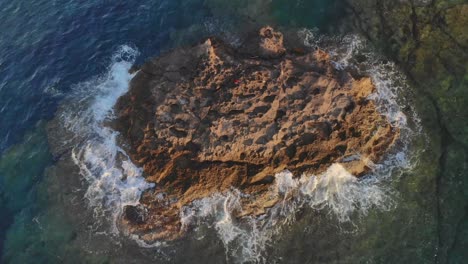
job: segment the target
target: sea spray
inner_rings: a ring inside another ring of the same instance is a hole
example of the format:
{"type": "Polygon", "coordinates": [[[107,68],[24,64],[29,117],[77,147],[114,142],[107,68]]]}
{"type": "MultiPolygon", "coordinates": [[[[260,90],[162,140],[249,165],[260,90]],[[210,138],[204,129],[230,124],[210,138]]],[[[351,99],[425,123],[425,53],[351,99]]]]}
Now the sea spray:
{"type": "Polygon", "coordinates": [[[263,254],[265,247],[271,238],[271,236],[265,233],[273,230],[261,227],[262,223],[259,218],[248,216],[241,219],[236,219],[233,212],[242,212],[242,207],[241,198],[249,197],[235,189],[222,193],[217,193],[209,197],[194,201],[190,206],[184,207],[181,211],[181,217],[183,228],[196,227],[206,224],[215,229],[226,251],[226,258],[236,256],[235,261],[242,262],[248,261],[259,262],[265,261],[263,254]]]}
{"type": "Polygon", "coordinates": [[[272,242],[274,236],[282,225],[295,222],[294,214],[307,207],[317,210],[330,210],[339,222],[346,222],[351,221],[351,216],[358,211],[362,215],[366,215],[371,208],[377,208],[384,210],[391,208],[393,204],[391,197],[380,185],[376,184],[370,179],[359,179],[349,173],[342,165],[334,163],[325,172],[319,175],[303,175],[297,178],[289,171],[285,170],[275,175],[275,183],[271,188],[280,201],[264,215],[259,217],[247,216],[240,219],[233,219],[233,211],[242,211],[241,198],[245,195],[235,189],[222,194],[218,193],[210,197],[195,201],[192,205],[184,208],[181,213],[181,217],[184,227],[195,226],[208,222],[215,229],[227,252],[228,256],[236,256],[234,261],[245,262],[265,263],[267,259],[264,255],[266,247],[272,242]]]}
{"type": "Polygon", "coordinates": [[[126,46],[121,46],[112,58],[111,64],[108,71],[102,76],[90,81],[81,83],[74,88],[73,97],[74,103],[72,107],[63,113],[62,118],[65,127],[74,134],[75,140],[79,143],[72,149],[72,159],[79,168],[81,173],[88,183],[88,188],[85,195],[94,211],[98,221],[105,216],[111,216],[112,229],[114,233],[118,232],[116,223],[125,205],[138,205],[142,191],[153,186],[153,184],[147,183],[142,176],[142,170],[133,164],[123,149],[118,146],[117,141],[118,133],[103,124],[113,118],[113,108],[119,97],[127,92],[130,80],[134,76],[128,72],[138,53],[136,49],[126,46]]]}
{"type": "Polygon", "coordinates": [[[340,222],[350,221],[350,217],[355,211],[359,210],[361,214],[365,215],[370,208],[375,207],[382,209],[386,209],[391,206],[391,202],[390,198],[380,186],[372,182],[367,179],[359,180],[348,172],[341,164],[335,163],[328,168],[324,173],[318,176],[302,176],[300,187],[300,194],[305,197],[304,202],[313,209],[322,209],[327,206],[337,217],[340,222]]]}
{"type": "Polygon", "coordinates": [[[298,35],[303,41],[304,45],[325,50],[331,55],[334,67],[340,70],[347,69],[352,69],[357,71],[366,76],[371,77],[373,83],[378,89],[368,98],[376,102],[378,109],[381,114],[385,115],[391,124],[402,129],[408,130],[408,119],[401,109],[403,104],[409,109],[406,113],[411,115],[411,121],[416,123],[411,129],[418,133],[422,130],[419,119],[413,108],[399,96],[405,91],[409,90],[408,83],[405,76],[398,70],[396,64],[381,57],[372,50],[364,38],[355,34],[346,35],[342,37],[330,37],[318,34],[317,30],[306,29],[298,30],[298,35]]]}

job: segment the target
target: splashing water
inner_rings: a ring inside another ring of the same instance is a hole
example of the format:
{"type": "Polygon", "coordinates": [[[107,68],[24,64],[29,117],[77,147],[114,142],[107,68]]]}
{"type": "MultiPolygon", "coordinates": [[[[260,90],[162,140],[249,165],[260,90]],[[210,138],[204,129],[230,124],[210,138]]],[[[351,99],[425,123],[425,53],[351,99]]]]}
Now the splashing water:
{"type": "Polygon", "coordinates": [[[258,218],[247,216],[240,222],[233,216],[234,212],[238,212],[242,211],[242,207],[241,198],[248,197],[237,189],[233,189],[225,193],[217,193],[209,197],[194,201],[191,205],[183,208],[180,215],[183,228],[187,228],[191,226],[197,227],[209,222],[210,227],[215,229],[226,250],[226,256],[236,256],[236,261],[242,262],[247,261],[264,262],[265,258],[261,255],[265,247],[272,237],[264,234],[272,230],[259,227],[262,223],[258,218]]]}
{"type": "Polygon", "coordinates": [[[325,172],[319,175],[303,175],[296,179],[291,172],[286,170],[275,175],[275,184],[272,188],[274,195],[278,197],[280,201],[264,215],[259,217],[248,216],[236,221],[232,216],[234,211],[242,211],[241,199],[243,195],[239,190],[232,190],[223,194],[218,194],[196,201],[190,206],[184,208],[181,213],[181,217],[184,227],[191,226],[198,226],[208,220],[212,221],[212,226],[217,232],[220,239],[223,243],[228,255],[236,257],[235,261],[265,263],[267,258],[263,254],[265,249],[271,242],[280,224],[290,223],[294,222],[294,214],[306,206],[318,210],[328,209],[335,215],[340,222],[351,221],[350,216],[356,212],[364,215],[372,208],[378,208],[382,210],[389,210],[393,205],[391,198],[383,188],[369,179],[359,180],[348,172],[342,165],[334,163],[325,172]]]}
{"type": "Polygon", "coordinates": [[[154,186],[146,182],[142,176],[142,170],[133,164],[124,150],[117,145],[117,132],[105,126],[104,122],[113,118],[113,108],[120,96],[127,92],[130,80],[134,76],[128,72],[139,52],[128,46],[121,46],[113,57],[108,72],[102,77],[77,85],[72,98],[80,98],[77,103],[77,107],[63,113],[62,118],[66,127],[80,143],[72,150],[72,158],[89,185],[85,196],[94,210],[96,217],[102,217],[108,213],[112,216],[113,231],[117,233],[116,221],[125,205],[138,205],[142,191],[154,186]]]}
{"type": "Polygon", "coordinates": [[[335,163],[330,166],[323,175],[308,177],[301,177],[300,192],[305,198],[306,202],[311,208],[322,209],[327,206],[336,215],[341,222],[349,221],[351,215],[354,211],[359,210],[365,215],[370,208],[375,207],[383,209],[387,209],[391,206],[391,202],[385,191],[371,181],[367,180],[363,180],[359,181],[356,177],[349,173],[342,165],[335,163]]]}

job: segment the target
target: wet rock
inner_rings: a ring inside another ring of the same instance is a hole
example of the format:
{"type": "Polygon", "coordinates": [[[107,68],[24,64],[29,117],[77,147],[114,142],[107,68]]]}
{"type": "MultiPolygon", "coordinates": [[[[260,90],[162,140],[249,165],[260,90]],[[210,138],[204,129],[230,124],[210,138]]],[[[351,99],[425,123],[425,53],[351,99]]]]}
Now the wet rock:
{"type": "Polygon", "coordinates": [[[145,214],[144,209],[141,208],[136,206],[126,206],[124,209],[124,213],[123,215],[125,220],[130,222],[132,224],[140,224],[144,223],[145,219],[145,214]]]}

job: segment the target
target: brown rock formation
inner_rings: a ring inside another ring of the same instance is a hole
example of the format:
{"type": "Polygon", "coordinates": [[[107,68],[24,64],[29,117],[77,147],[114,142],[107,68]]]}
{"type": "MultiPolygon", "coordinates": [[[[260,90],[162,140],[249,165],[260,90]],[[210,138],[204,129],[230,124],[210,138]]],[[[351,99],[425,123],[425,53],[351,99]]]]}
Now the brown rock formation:
{"type": "Polygon", "coordinates": [[[232,48],[220,41],[212,38],[194,47],[176,50],[144,64],[133,79],[128,93],[120,99],[116,107],[118,115],[115,127],[123,135],[123,141],[129,144],[128,151],[135,163],[143,167],[147,181],[157,183],[156,188],[143,194],[140,207],[127,207],[122,218],[122,223],[130,233],[138,234],[146,241],[177,238],[181,235],[179,213],[180,208],[196,200],[234,187],[254,196],[245,202],[244,214],[260,214],[277,202],[268,193],[276,173],[288,168],[295,175],[322,172],[333,163],[340,162],[354,175],[359,176],[368,171],[367,162],[379,160],[398,135],[398,129],[391,127],[386,118],[377,112],[374,102],[366,98],[376,89],[368,77],[354,77],[348,72],[334,68],[327,53],[320,50],[314,51],[284,43],[282,34],[267,27],[250,37],[249,42],[238,49],[232,48]],[[356,154],[360,155],[361,159],[348,159],[356,154]]]}

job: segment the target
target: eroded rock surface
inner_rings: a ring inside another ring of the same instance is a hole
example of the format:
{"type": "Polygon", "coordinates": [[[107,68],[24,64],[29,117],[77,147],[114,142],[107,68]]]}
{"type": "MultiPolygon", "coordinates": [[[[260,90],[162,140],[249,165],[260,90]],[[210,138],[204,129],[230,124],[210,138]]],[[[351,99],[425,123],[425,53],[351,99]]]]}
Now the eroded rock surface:
{"type": "Polygon", "coordinates": [[[130,232],[149,242],[161,239],[175,239],[182,235],[179,213],[181,208],[191,202],[234,187],[252,196],[244,200],[244,210],[236,215],[261,214],[278,201],[270,192],[276,173],[287,169],[299,177],[302,173],[317,174],[324,171],[332,164],[338,162],[354,175],[361,176],[369,170],[368,163],[378,161],[400,133],[377,110],[374,102],[367,97],[376,90],[370,79],[335,68],[327,53],[320,50],[311,50],[283,39],[283,34],[267,27],[251,35],[240,48],[234,48],[213,37],[194,47],[176,50],[145,63],[132,80],[129,92],[119,100],[116,106],[118,117],[114,126],[119,131],[133,161],[143,168],[147,181],[156,183],[156,187],[144,194],[139,207],[127,207],[122,218],[122,225],[130,232]]]}

